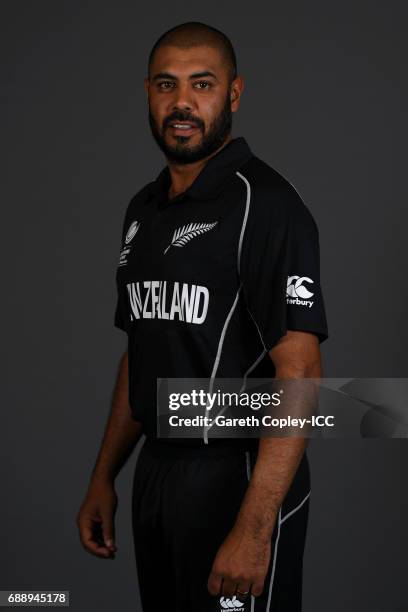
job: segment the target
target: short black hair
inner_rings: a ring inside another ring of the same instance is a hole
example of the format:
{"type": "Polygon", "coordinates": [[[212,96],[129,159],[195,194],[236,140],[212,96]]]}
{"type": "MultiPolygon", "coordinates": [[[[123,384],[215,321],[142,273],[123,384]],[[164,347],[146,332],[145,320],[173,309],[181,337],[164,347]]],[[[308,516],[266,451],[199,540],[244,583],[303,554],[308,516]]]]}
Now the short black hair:
{"type": "Polygon", "coordinates": [[[217,29],[201,22],[191,21],[176,26],[163,33],[155,43],[149,55],[148,64],[148,73],[149,75],[155,52],[162,46],[173,46],[181,48],[188,48],[205,45],[218,49],[222,54],[229,73],[229,84],[237,77],[237,64],[236,55],[232,44],[230,40],[224,33],[217,29]]]}

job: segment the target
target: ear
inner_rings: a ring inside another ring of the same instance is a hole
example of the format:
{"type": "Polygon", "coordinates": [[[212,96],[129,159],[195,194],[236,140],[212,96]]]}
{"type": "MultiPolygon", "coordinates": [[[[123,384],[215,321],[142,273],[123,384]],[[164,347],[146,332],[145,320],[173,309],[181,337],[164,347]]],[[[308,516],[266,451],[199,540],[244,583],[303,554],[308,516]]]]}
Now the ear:
{"type": "Polygon", "coordinates": [[[238,76],[231,84],[231,111],[235,112],[239,109],[240,98],[244,89],[244,82],[242,78],[238,76]]]}

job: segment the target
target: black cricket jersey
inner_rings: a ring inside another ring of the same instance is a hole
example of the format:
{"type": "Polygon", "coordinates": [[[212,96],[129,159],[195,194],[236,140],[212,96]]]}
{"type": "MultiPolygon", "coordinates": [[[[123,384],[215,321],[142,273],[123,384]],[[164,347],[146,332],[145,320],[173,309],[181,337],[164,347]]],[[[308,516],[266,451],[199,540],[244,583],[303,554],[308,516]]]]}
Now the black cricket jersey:
{"type": "Polygon", "coordinates": [[[188,189],[170,200],[167,195],[171,182],[168,166],[164,167],[155,181],[150,182],[133,197],[127,208],[123,225],[121,250],[116,274],[117,298],[115,325],[128,333],[129,401],[133,418],[141,422],[146,436],[155,438],[157,434],[156,378],[210,378],[275,377],[275,369],[268,352],[289,329],[315,333],[321,342],[328,338],[327,323],[320,282],[319,238],[317,226],[311,213],[293,186],[280,174],[253,154],[244,137],[233,139],[210,159],[188,189]]]}

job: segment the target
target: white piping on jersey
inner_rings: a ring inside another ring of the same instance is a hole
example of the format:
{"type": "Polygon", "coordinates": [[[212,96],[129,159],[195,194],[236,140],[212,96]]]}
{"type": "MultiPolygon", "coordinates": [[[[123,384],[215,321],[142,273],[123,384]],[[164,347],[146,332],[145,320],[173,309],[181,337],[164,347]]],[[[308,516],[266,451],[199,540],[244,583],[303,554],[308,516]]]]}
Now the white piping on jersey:
{"type": "MultiPolygon", "coordinates": [[[[242,246],[243,238],[246,226],[251,198],[251,189],[249,181],[240,172],[236,171],[236,175],[245,183],[247,192],[246,203],[246,207],[239,241],[238,254],[237,262],[238,274],[240,274],[240,263],[242,246]]],[[[252,314],[247,305],[247,309],[256,327],[263,346],[266,352],[267,349],[265,344],[260,330],[252,314]]]]}
{"type": "Polygon", "coordinates": [[[255,367],[261,360],[267,352],[265,348],[265,350],[263,350],[259,356],[255,361],[247,370],[244,374],[243,381],[243,383],[239,391],[240,394],[245,388],[246,386],[246,380],[248,375],[255,367]]]}
{"type": "MultiPolygon", "coordinates": [[[[239,287],[233,304],[228,314],[222,330],[220,339],[219,341],[217,353],[214,364],[210,382],[210,392],[212,392],[213,380],[219,365],[222,347],[227,327],[230,319],[235,308],[242,285],[242,282],[239,287]]],[[[238,172],[235,173],[245,182],[247,190],[246,205],[245,212],[240,234],[237,257],[237,262],[238,276],[240,269],[240,260],[243,237],[247,220],[251,195],[251,191],[249,183],[245,177],[238,172]]],[[[204,425],[203,430],[203,435],[204,443],[208,445],[208,431],[211,427],[204,425]]]]}
{"type": "MultiPolygon", "coordinates": [[[[264,350],[255,361],[246,371],[244,374],[243,378],[243,382],[241,387],[238,392],[239,393],[240,393],[245,389],[247,376],[255,367],[261,360],[267,351],[265,350],[264,350]]],[[[217,417],[222,415],[225,411],[227,409],[227,405],[225,405],[217,415],[217,417]]],[[[208,426],[207,431],[212,428],[212,424],[208,426]]],[[[208,440],[208,435],[206,439],[208,440]]]]}
{"type": "MultiPolygon", "coordinates": [[[[212,390],[215,376],[219,365],[223,344],[227,328],[233,312],[236,306],[241,288],[242,284],[241,283],[238,289],[232,306],[230,310],[224,323],[219,342],[216,356],[212,372],[210,381],[210,385],[208,393],[212,393],[212,390]]],[[[209,427],[204,424],[203,431],[203,435],[204,443],[208,445],[208,431],[209,427]]],[[[207,404],[206,407],[206,411],[205,416],[207,416],[207,404]]]]}
{"type": "Polygon", "coordinates": [[[279,172],[279,173],[284,179],[285,180],[289,183],[300,199],[305,203],[305,201],[297,189],[289,179],[279,172]]]}
{"type": "MultiPolygon", "coordinates": [[[[272,566],[266,611],[269,612],[270,608],[276,565],[281,526],[287,519],[300,509],[310,496],[311,490],[308,493],[305,497],[294,509],[289,512],[282,518],[282,504],[279,510],[278,521],[278,529],[277,536],[274,547],[273,565],[272,566]]],[[[248,482],[250,481],[251,475],[250,453],[246,450],[246,469],[248,482]]],[[[267,349],[264,350],[250,368],[249,368],[245,374],[245,379],[247,374],[251,371],[264,355],[267,349]]],[[[255,597],[251,594],[251,612],[255,612],[255,597]]],[[[242,386],[240,391],[242,391],[242,386]]]]}
{"type": "Polygon", "coordinates": [[[281,523],[282,523],[299,509],[307,500],[310,496],[311,494],[311,490],[309,490],[309,492],[299,505],[296,507],[282,518],[281,523]]]}
{"type": "Polygon", "coordinates": [[[219,364],[222,348],[223,343],[227,327],[230,320],[233,312],[237,303],[242,284],[241,283],[238,289],[232,306],[228,314],[223,327],[221,334],[216,357],[214,364],[213,369],[211,376],[211,380],[214,378],[219,364]]]}
{"type": "Polygon", "coordinates": [[[240,262],[242,246],[243,238],[246,226],[251,198],[251,189],[250,185],[248,181],[240,172],[236,171],[236,175],[243,180],[246,186],[247,194],[246,201],[246,205],[244,217],[242,225],[241,230],[238,249],[237,264],[238,274],[240,274],[240,262]]]}
{"type": "Polygon", "coordinates": [[[247,309],[255,325],[259,335],[261,341],[264,348],[265,352],[267,352],[267,349],[265,344],[260,330],[248,306],[247,305],[247,309]]]}
{"type": "MultiPolygon", "coordinates": [[[[238,393],[241,393],[244,389],[246,384],[246,380],[248,373],[254,369],[254,368],[260,361],[263,357],[265,355],[266,351],[262,351],[260,355],[255,361],[246,371],[243,378],[243,383],[238,393]]],[[[222,415],[224,413],[228,406],[226,404],[217,415],[217,417],[222,415]]],[[[212,428],[212,424],[208,426],[207,431],[212,428]]]]}
{"type": "MultiPolygon", "coordinates": [[[[227,327],[237,303],[238,298],[242,285],[241,281],[234,302],[228,314],[221,333],[216,356],[211,376],[209,391],[211,394],[213,385],[214,378],[218,368],[221,356],[221,353],[227,327]]],[[[240,273],[240,262],[243,238],[246,226],[249,210],[251,198],[251,188],[248,181],[240,172],[236,171],[236,175],[245,183],[247,193],[246,200],[245,211],[240,234],[237,256],[237,264],[238,276],[240,273]]],[[[208,445],[208,434],[209,426],[203,425],[203,435],[204,443],[208,445]]],[[[251,313],[250,314],[256,326],[265,350],[267,350],[262,338],[260,331],[251,313]]],[[[257,362],[256,361],[253,367],[255,366],[257,362]]]]}

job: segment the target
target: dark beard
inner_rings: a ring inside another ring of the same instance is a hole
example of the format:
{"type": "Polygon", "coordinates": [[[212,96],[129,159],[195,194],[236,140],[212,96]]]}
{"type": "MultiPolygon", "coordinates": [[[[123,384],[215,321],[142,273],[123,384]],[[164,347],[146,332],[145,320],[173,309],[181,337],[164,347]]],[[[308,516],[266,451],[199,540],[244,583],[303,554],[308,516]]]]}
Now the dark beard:
{"type": "MultiPolygon", "coordinates": [[[[178,142],[175,146],[169,146],[165,141],[161,133],[158,129],[149,109],[149,122],[152,134],[157,144],[169,161],[179,164],[188,164],[196,162],[211,155],[221,147],[230,133],[232,126],[232,115],[230,103],[230,87],[228,90],[223,109],[211,125],[208,133],[204,135],[202,142],[198,145],[194,146],[188,146],[188,137],[180,136],[176,137],[178,142]]],[[[204,126],[203,123],[185,113],[175,111],[166,120],[163,127],[163,132],[169,123],[177,120],[182,121],[194,120],[203,133],[204,126]]]]}

